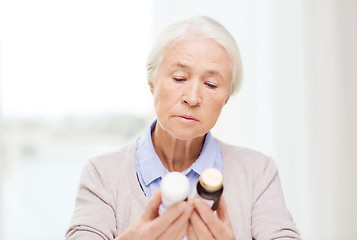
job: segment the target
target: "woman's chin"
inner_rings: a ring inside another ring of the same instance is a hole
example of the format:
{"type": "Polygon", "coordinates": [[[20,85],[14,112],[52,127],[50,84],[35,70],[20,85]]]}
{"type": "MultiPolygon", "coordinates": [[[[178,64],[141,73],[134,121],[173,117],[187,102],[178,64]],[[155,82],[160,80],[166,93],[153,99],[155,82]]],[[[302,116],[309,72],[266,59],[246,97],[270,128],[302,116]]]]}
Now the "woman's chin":
{"type": "Polygon", "coordinates": [[[176,132],[178,131],[170,133],[172,136],[179,140],[186,141],[191,141],[195,139],[203,137],[207,133],[197,133],[195,134],[191,131],[184,131],[176,132]]]}

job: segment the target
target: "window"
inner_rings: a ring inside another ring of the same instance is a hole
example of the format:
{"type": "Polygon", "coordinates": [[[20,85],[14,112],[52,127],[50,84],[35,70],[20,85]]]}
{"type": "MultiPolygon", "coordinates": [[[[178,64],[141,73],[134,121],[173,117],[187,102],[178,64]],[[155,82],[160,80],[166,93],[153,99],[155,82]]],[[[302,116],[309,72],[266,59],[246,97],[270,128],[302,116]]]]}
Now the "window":
{"type": "Polygon", "coordinates": [[[119,149],[121,145],[132,141],[143,132],[153,118],[150,92],[146,80],[145,62],[151,42],[151,1],[140,1],[140,8],[136,1],[57,1],[37,0],[33,1],[17,0],[4,0],[2,4],[1,96],[2,122],[2,172],[1,227],[0,231],[4,240],[31,239],[63,239],[73,211],[77,185],[82,168],[89,158],[119,149]]]}

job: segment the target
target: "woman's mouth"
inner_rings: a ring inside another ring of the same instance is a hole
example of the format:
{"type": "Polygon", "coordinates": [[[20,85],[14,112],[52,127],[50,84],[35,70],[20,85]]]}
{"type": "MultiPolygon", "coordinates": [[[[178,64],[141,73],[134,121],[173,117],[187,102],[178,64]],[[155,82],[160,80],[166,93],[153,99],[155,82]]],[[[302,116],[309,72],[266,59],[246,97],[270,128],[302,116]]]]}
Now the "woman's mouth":
{"type": "Polygon", "coordinates": [[[185,115],[177,115],[177,117],[182,119],[183,120],[195,122],[198,122],[199,120],[193,116],[185,115]]]}

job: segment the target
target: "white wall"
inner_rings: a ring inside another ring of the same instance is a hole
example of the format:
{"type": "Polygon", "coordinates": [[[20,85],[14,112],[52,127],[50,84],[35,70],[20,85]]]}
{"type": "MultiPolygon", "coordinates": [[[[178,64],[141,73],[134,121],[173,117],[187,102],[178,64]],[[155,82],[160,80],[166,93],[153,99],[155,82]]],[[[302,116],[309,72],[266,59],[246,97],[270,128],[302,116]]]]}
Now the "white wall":
{"type": "Polygon", "coordinates": [[[244,70],[244,83],[241,92],[232,98],[224,110],[214,130],[214,135],[227,142],[253,148],[273,157],[278,165],[287,204],[304,238],[308,240],[323,239],[330,240],[357,239],[353,229],[357,215],[357,193],[355,185],[357,181],[356,130],[357,97],[355,96],[357,77],[356,69],[357,65],[357,2],[332,0],[300,1],[286,0],[264,1],[188,1],[172,1],[156,0],[154,8],[154,26],[159,32],[166,23],[198,14],[211,16],[227,27],[235,37],[241,52],[244,70]]]}
{"type": "Polygon", "coordinates": [[[311,239],[357,239],[354,230],[357,213],[357,194],[355,184],[357,180],[357,155],[355,149],[357,145],[357,130],[356,126],[357,114],[357,97],[355,93],[357,89],[357,74],[356,70],[357,62],[357,1],[324,1],[304,2],[304,8],[305,16],[304,23],[306,34],[304,38],[305,66],[304,79],[308,83],[306,91],[308,102],[307,108],[308,124],[308,152],[309,200],[311,225],[310,226],[311,239]],[[319,232],[314,229],[325,229],[319,232]]]}

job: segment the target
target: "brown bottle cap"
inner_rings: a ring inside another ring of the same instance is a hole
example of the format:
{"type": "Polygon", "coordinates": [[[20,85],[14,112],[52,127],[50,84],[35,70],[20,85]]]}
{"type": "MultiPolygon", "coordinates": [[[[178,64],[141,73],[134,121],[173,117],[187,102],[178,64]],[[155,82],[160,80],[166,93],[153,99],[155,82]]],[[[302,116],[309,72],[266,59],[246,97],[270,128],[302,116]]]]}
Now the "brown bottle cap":
{"type": "Polygon", "coordinates": [[[218,169],[212,168],[207,168],[202,174],[199,179],[199,181],[202,187],[206,189],[207,191],[212,192],[219,190],[222,187],[223,183],[223,177],[221,173],[218,169]]]}

